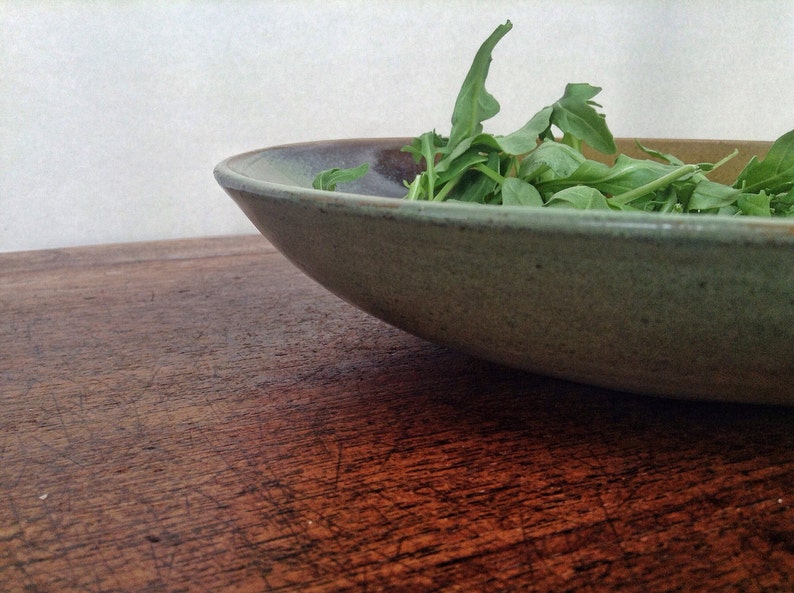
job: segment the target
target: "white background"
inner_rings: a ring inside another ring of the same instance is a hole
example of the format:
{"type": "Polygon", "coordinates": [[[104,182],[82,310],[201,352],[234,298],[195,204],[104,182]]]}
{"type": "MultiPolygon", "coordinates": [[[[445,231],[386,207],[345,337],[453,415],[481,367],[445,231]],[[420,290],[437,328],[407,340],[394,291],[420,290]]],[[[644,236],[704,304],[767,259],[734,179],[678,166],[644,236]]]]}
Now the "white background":
{"type": "Polygon", "coordinates": [[[604,88],[598,99],[616,136],[773,139],[794,127],[794,2],[777,0],[460,1],[441,0],[357,1],[66,1],[0,0],[0,252],[87,244],[254,232],[253,227],[213,180],[212,167],[228,155],[276,144],[343,137],[413,136],[433,128],[447,134],[454,99],[477,48],[496,26],[510,18],[515,27],[495,50],[487,89],[501,102],[502,112],[485,129],[507,134],[561,95],[566,82],[587,82],[604,88]]]}

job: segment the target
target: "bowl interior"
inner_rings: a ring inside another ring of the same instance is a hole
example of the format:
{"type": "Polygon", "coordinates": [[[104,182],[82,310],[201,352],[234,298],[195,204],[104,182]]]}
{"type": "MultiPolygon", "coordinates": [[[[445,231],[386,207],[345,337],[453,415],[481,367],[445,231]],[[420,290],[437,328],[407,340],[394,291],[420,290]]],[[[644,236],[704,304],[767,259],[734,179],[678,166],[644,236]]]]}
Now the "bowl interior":
{"type": "Polygon", "coordinates": [[[349,194],[402,198],[406,192],[403,180],[411,180],[421,169],[408,153],[401,152],[399,148],[410,141],[406,138],[369,140],[335,140],[278,146],[254,153],[248,153],[229,159],[226,163],[230,170],[250,179],[293,188],[311,188],[313,180],[320,171],[331,167],[348,168],[357,166],[363,163],[370,163],[370,169],[364,178],[338,186],[339,191],[349,194]]]}
{"type": "MultiPolygon", "coordinates": [[[[270,148],[257,159],[250,153],[227,160],[228,167],[243,176],[275,184],[301,188],[310,188],[317,173],[331,167],[347,168],[370,162],[370,172],[361,179],[339,186],[339,190],[345,193],[398,198],[406,195],[404,180],[411,181],[422,168],[410,155],[398,149],[409,142],[410,138],[387,138],[371,140],[340,140],[288,145],[270,148]]],[[[762,158],[770,146],[770,142],[721,140],[629,139],[620,138],[616,140],[618,152],[637,158],[650,158],[637,147],[637,142],[663,153],[673,154],[685,162],[717,162],[738,149],[738,155],[709,175],[712,180],[731,184],[747,161],[754,155],[762,158]]],[[[585,153],[588,157],[611,165],[615,156],[598,153],[585,147],[585,153]]]]}

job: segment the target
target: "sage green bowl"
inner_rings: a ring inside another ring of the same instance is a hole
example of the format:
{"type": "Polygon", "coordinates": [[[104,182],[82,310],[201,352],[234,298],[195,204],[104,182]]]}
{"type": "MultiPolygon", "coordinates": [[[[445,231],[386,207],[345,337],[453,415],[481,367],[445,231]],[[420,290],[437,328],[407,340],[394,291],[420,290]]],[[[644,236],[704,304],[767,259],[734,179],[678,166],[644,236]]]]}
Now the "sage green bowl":
{"type": "MultiPolygon", "coordinates": [[[[215,177],[258,229],[296,266],[336,295],[380,319],[422,338],[512,367],[582,383],[635,393],[695,399],[794,405],[794,221],[756,218],[569,210],[404,201],[403,179],[412,179],[417,167],[408,155],[399,151],[410,139],[367,139],[322,142],[280,146],[231,157],[216,166],[215,177]],[[370,174],[335,193],[310,189],[315,174],[328,167],[348,167],[371,162],[370,174]]],[[[742,151],[735,166],[768,149],[767,143],[655,140],[641,142],[692,162],[715,161],[738,147],[742,151]]],[[[632,142],[619,141],[622,152],[632,153],[632,142]]]]}

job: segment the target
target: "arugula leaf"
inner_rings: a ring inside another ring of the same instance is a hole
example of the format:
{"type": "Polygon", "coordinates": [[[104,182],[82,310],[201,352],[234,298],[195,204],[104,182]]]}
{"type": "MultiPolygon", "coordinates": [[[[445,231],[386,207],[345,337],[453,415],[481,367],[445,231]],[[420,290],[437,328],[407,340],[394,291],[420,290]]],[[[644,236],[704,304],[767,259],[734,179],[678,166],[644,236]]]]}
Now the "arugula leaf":
{"type": "Polygon", "coordinates": [[[617,151],[613,136],[606,124],[604,116],[596,111],[595,107],[602,107],[590,100],[603,89],[584,83],[569,83],[566,87],[563,97],[554,103],[552,107],[551,124],[559,128],[563,133],[563,141],[578,149],[580,142],[585,142],[596,150],[605,154],[611,154],[617,151]]]}
{"type": "Polygon", "coordinates": [[[554,178],[563,178],[570,177],[586,159],[581,153],[567,145],[550,140],[545,140],[534,150],[523,158],[520,165],[518,176],[528,181],[542,180],[550,175],[554,178]]]}
{"type": "MultiPolygon", "coordinates": [[[[611,203],[616,204],[627,204],[632,202],[637,199],[667,188],[673,183],[682,180],[696,178],[699,174],[700,168],[696,165],[683,165],[681,166],[671,166],[667,171],[661,175],[650,179],[644,183],[638,183],[634,187],[612,197],[611,203]]],[[[646,169],[653,169],[654,162],[649,161],[638,161],[644,164],[646,169]]],[[[655,175],[659,172],[658,169],[652,173],[655,175]]],[[[625,155],[621,155],[618,160],[619,160],[625,155]]]]}
{"type": "Polygon", "coordinates": [[[452,117],[452,126],[449,138],[449,147],[454,148],[462,139],[479,134],[482,130],[482,122],[495,116],[500,110],[499,102],[485,89],[485,81],[487,77],[490,65],[492,52],[497,43],[512,29],[512,24],[509,20],[504,24],[499,26],[480,47],[460,90],[455,105],[452,117]]]}
{"type": "Polygon", "coordinates": [[[448,162],[444,162],[445,167],[440,167],[441,163],[435,168],[438,174],[437,183],[443,185],[453,180],[468,170],[479,164],[488,162],[488,155],[477,147],[470,149],[455,159],[448,162]]]}
{"type": "Polygon", "coordinates": [[[610,209],[610,206],[605,196],[595,188],[584,186],[575,186],[557,192],[545,205],[549,207],[563,207],[581,209],[610,209]]]}
{"type": "Polygon", "coordinates": [[[411,143],[400,150],[410,153],[416,163],[425,162],[425,170],[416,177],[408,187],[407,199],[413,200],[422,199],[434,199],[434,193],[436,182],[435,167],[436,155],[440,153],[447,141],[433,130],[413,139],[411,143]]]}
{"type": "Polygon", "coordinates": [[[739,190],[719,183],[706,180],[699,183],[695,186],[687,204],[687,211],[692,212],[701,212],[719,209],[734,203],[742,192],[739,190]]]}
{"type": "Polygon", "coordinates": [[[500,160],[498,153],[491,153],[486,162],[475,166],[462,175],[460,180],[449,194],[451,198],[461,201],[486,204],[491,203],[497,203],[494,193],[499,184],[500,175],[498,171],[500,160]]]}
{"type": "Polygon", "coordinates": [[[772,199],[770,204],[773,214],[777,216],[794,216],[794,188],[793,188],[784,194],[779,194],[772,199]]]}
{"type": "Polygon", "coordinates": [[[681,171],[681,167],[645,160],[640,160],[621,154],[612,167],[593,160],[585,160],[570,177],[553,179],[539,184],[543,191],[558,191],[565,188],[578,185],[587,185],[595,188],[604,193],[616,195],[647,186],[644,192],[654,191],[670,183],[678,177],[677,173],[681,176],[692,173],[695,169],[691,168],[681,171]],[[675,175],[657,186],[657,182],[670,174],[675,175]]]}
{"type": "Polygon", "coordinates": [[[505,179],[501,187],[502,205],[513,205],[534,206],[539,207],[544,205],[541,195],[533,185],[515,177],[510,177],[505,179]]]}
{"type": "Polygon", "coordinates": [[[762,192],[757,194],[741,194],[737,199],[736,203],[739,209],[746,215],[763,216],[772,216],[771,203],[771,196],[762,192]]]}
{"type": "Polygon", "coordinates": [[[536,148],[540,135],[549,128],[554,107],[548,106],[533,116],[523,127],[516,131],[505,136],[497,136],[495,140],[499,148],[508,155],[522,155],[528,153],[536,148]]]}
{"type": "Polygon", "coordinates": [[[334,191],[337,184],[351,182],[364,176],[368,172],[369,166],[367,162],[356,167],[344,169],[336,168],[327,169],[319,173],[315,178],[312,184],[312,188],[323,190],[334,191]]]}
{"type": "Polygon", "coordinates": [[[667,153],[663,153],[659,151],[645,146],[635,139],[635,146],[643,152],[652,157],[673,165],[683,165],[685,163],[675,156],[667,153]]]}
{"type": "Polygon", "coordinates": [[[764,190],[774,194],[786,192],[794,186],[794,129],[776,140],[770,148],[765,158],[760,161],[754,156],[739,175],[733,186],[749,193],[753,193],[764,190]]]}

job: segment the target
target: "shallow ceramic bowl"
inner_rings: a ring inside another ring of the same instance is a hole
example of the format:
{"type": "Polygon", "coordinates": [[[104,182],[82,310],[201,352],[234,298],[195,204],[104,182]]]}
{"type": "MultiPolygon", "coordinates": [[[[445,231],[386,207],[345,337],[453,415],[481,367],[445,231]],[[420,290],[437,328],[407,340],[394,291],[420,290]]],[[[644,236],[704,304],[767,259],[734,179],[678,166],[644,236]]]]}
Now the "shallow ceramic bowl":
{"type": "MultiPolygon", "coordinates": [[[[667,215],[403,201],[403,179],[411,179],[417,169],[409,155],[398,151],[409,139],[372,139],[320,142],[276,147],[232,157],[215,167],[216,178],[260,231],[301,270],[334,293],[368,313],[427,340],[509,366],[582,383],[638,393],[685,398],[784,404],[794,404],[794,221],[700,215],[667,215]],[[335,193],[310,189],[314,176],[325,168],[354,166],[364,162],[372,164],[369,175],[335,193]]],[[[753,154],[761,156],[769,144],[759,143],[642,140],[646,144],[693,162],[715,161],[738,147],[744,152],[734,162],[737,169],[753,154]]],[[[632,153],[631,143],[620,141],[621,151],[632,153]]]]}

